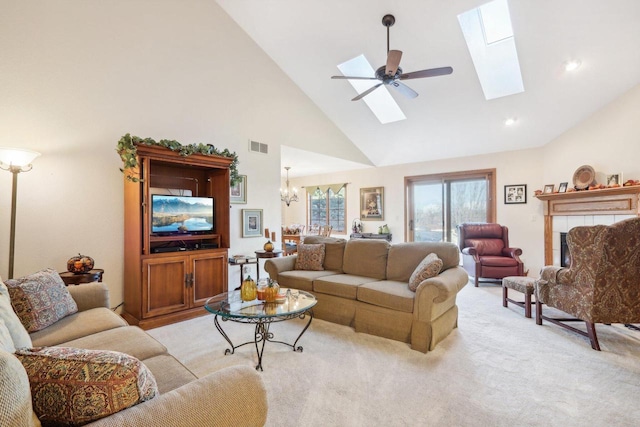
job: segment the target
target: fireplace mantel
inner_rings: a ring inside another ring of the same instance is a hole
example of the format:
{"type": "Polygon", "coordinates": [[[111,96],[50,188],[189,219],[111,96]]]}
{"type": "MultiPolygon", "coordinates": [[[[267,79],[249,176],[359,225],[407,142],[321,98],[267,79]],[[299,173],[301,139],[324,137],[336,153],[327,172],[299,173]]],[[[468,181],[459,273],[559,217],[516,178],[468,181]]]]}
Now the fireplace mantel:
{"type": "Polygon", "coordinates": [[[553,223],[552,216],[604,215],[640,215],[640,186],[629,186],[627,187],[609,188],[597,190],[577,191],[563,193],[541,194],[536,197],[543,202],[544,224],[545,265],[553,265],[553,244],[552,239],[553,223]]]}

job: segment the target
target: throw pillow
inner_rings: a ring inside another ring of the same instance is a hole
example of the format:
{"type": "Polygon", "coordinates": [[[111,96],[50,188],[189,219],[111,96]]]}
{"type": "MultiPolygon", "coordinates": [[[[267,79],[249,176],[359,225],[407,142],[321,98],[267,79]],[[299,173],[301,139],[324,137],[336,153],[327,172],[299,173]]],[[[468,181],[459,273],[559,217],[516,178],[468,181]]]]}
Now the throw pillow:
{"type": "Polygon", "coordinates": [[[297,257],[295,265],[295,270],[304,270],[319,271],[324,270],[323,265],[325,250],[325,244],[300,244],[298,248],[297,257]]]}
{"type": "Polygon", "coordinates": [[[28,348],[32,347],[32,342],[29,334],[14,311],[11,304],[9,293],[7,288],[0,277],[0,316],[9,332],[15,348],[28,348]]]}
{"type": "Polygon", "coordinates": [[[441,270],[444,262],[434,253],[431,253],[426,256],[416,268],[412,274],[409,281],[409,289],[414,292],[422,281],[437,276],[441,270]]]}
{"type": "Polygon", "coordinates": [[[137,359],[127,354],[111,351],[78,349],[67,347],[38,347],[40,348],[17,350],[16,355],[22,363],[28,374],[31,390],[33,409],[44,425],[54,425],[77,426],[99,419],[150,399],[159,394],[155,378],[145,365],[137,359]]]}
{"type": "Polygon", "coordinates": [[[76,304],[58,273],[54,270],[49,268],[18,279],[11,279],[6,281],[13,308],[28,332],[36,332],[49,326],[66,316],[78,312],[76,304]]]}

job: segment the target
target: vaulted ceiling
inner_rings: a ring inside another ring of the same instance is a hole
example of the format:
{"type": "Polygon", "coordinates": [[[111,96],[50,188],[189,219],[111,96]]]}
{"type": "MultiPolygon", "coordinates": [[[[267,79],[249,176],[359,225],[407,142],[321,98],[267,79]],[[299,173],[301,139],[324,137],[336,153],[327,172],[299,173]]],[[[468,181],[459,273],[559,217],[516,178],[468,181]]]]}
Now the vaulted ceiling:
{"type": "MultiPolygon", "coordinates": [[[[640,0],[508,0],[525,92],[492,100],[485,99],[457,18],[459,14],[486,3],[478,0],[395,0],[304,1],[294,0],[216,0],[219,4],[353,143],[377,166],[441,159],[542,146],[585,119],[611,101],[640,83],[640,0]],[[406,81],[420,96],[409,100],[393,90],[391,95],[407,116],[406,120],[382,125],[362,101],[352,102],[357,93],[346,80],[331,80],[330,76],[340,74],[337,65],[363,53],[376,69],[386,61],[386,30],[380,20],[387,13],[395,15],[396,23],[391,29],[391,48],[404,51],[401,65],[405,72],[452,65],[454,72],[448,76],[406,81]],[[569,58],[581,61],[581,67],[571,74],[564,70],[564,64],[569,58]],[[514,126],[505,126],[504,121],[510,117],[518,117],[514,126]]],[[[294,165],[300,150],[283,150],[283,163],[294,165]]],[[[303,168],[293,168],[292,176],[304,174],[303,168]]]]}

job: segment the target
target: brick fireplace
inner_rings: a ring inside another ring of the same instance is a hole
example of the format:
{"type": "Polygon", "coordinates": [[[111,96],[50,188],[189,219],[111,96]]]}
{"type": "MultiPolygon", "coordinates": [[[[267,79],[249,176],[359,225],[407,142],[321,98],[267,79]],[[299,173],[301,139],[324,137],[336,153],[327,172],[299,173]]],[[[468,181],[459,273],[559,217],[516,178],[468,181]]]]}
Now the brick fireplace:
{"type": "Polygon", "coordinates": [[[619,221],[640,215],[640,186],[632,186],[607,189],[538,195],[537,198],[543,202],[544,220],[544,234],[545,265],[561,265],[561,242],[560,233],[565,233],[575,226],[590,225],[609,225],[619,221]]]}

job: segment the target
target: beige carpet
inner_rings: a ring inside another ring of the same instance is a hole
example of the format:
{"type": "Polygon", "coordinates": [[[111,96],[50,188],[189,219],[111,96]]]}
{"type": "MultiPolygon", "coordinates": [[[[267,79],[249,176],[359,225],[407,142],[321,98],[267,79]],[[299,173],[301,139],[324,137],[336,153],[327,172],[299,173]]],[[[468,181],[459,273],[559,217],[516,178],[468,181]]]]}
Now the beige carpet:
{"type": "MultiPolygon", "coordinates": [[[[425,354],[411,350],[407,344],[355,332],[350,328],[315,319],[299,343],[305,347],[303,353],[295,353],[288,347],[268,342],[263,361],[264,371],[262,375],[268,390],[269,409],[268,426],[640,426],[640,332],[630,330],[621,325],[597,325],[602,352],[593,351],[586,339],[551,324],[537,326],[534,319],[526,319],[519,307],[502,308],[501,289],[493,284],[475,289],[470,283],[459,295],[459,327],[433,351],[425,354]]],[[[243,364],[255,366],[257,359],[253,345],[240,348],[234,355],[223,355],[227,345],[213,325],[213,316],[200,318],[151,330],[150,334],[166,345],[171,352],[198,376],[232,365],[243,364]]],[[[303,324],[301,320],[273,324],[272,329],[277,339],[294,340],[303,324]]],[[[253,326],[225,322],[223,326],[236,344],[252,338],[253,326]]]]}

